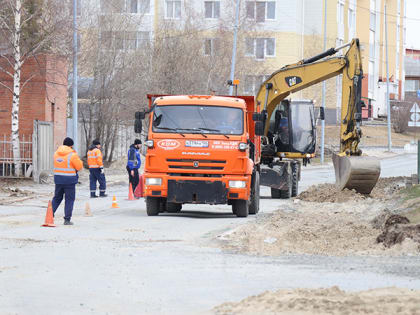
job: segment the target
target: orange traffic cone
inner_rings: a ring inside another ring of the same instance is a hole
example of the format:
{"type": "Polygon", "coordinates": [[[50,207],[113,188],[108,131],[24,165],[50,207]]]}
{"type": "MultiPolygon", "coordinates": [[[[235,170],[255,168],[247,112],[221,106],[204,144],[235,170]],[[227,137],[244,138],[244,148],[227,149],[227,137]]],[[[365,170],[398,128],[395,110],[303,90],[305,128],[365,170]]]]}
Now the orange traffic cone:
{"type": "Polygon", "coordinates": [[[90,216],[88,217],[92,216],[91,210],[89,202],[86,202],[85,209],[85,216],[90,216]]]}
{"type": "Polygon", "coordinates": [[[128,200],[135,200],[132,188],[132,184],[130,182],[129,189],[128,200]]]}
{"type": "Polygon", "coordinates": [[[54,221],[52,205],[51,201],[49,201],[47,210],[45,219],[45,223],[41,226],[48,227],[56,227],[55,223],[54,225],[54,221]]]}
{"type": "Polygon", "coordinates": [[[119,208],[119,207],[116,200],[116,196],[113,196],[113,199],[111,208],[119,208]]]}
{"type": "Polygon", "coordinates": [[[144,178],[142,174],[140,174],[139,177],[139,182],[134,192],[134,196],[138,198],[143,197],[144,189],[144,178]]]}

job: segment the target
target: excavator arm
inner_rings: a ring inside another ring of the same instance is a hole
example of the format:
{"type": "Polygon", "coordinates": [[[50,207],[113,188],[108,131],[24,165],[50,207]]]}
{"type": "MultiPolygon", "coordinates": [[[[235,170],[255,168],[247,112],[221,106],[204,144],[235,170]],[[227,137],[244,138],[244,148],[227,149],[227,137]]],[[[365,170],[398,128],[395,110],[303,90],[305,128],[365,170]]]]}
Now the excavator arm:
{"type": "MultiPolygon", "coordinates": [[[[270,118],[278,104],[291,94],[338,75],[342,74],[342,88],[340,138],[340,152],[332,156],[335,169],[337,183],[341,189],[347,188],[354,189],[362,193],[370,193],[378,179],[380,171],[379,162],[374,158],[361,157],[362,152],[358,147],[362,133],[360,128],[362,103],[361,98],[361,91],[363,74],[360,49],[358,39],[353,39],[352,42],[336,48],[332,48],[325,52],[311,58],[302,60],[294,64],[288,65],[273,73],[261,86],[256,98],[256,103],[266,111],[264,134],[268,135],[270,118]],[[340,50],[349,47],[344,55],[325,58],[334,55],[340,50]]],[[[277,156],[285,153],[276,151],[277,156]]]]}

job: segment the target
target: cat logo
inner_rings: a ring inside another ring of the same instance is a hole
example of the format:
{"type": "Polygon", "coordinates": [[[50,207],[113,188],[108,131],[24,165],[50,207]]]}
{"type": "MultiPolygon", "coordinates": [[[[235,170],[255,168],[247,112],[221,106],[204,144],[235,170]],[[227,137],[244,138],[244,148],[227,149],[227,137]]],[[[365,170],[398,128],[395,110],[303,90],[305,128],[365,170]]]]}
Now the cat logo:
{"type": "Polygon", "coordinates": [[[302,82],[302,79],[300,77],[296,76],[290,76],[285,78],[286,84],[290,87],[294,86],[302,82]]]}

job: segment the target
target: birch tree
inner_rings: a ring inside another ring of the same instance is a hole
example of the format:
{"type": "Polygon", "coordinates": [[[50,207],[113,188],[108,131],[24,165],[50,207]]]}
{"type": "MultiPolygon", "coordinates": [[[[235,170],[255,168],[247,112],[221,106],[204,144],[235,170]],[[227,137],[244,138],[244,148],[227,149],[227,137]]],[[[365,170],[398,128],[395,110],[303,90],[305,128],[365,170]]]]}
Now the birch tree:
{"type": "Polygon", "coordinates": [[[20,153],[19,126],[19,114],[20,98],[22,90],[28,82],[34,78],[38,73],[33,73],[22,82],[21,75],[22,67],[27,59],[47,51],[52,52],[63,52],[67,50],[66,36],[65,32],[69,17],[60,7],[65,1],[56,2],[55,0],[1,0],[3,5],[0,8],[0,35],[5,41],[3,44],[6,48],[4,52],[0,52],[0,58],[5,66],[0,66],[0,70],[12,79],[12,86],[6,82],[0,82],[0,85],[12,93],[11,134],[14,168],[14,176],[20,176],[21,172],[20,153]]]}

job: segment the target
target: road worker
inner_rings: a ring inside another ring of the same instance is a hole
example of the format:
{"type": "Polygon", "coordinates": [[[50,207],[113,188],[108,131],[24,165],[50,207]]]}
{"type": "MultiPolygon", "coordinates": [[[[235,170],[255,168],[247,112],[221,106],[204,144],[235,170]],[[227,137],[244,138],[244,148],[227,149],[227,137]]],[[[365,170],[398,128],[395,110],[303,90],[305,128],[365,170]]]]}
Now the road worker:
{"type": "Polygon", "coordinates": [[[96,192],[97,182],[99,182],[99,197],[107,197],[106,190],[106,181],[103,164],[102,154],[100,150],[101,146],[99,140],[94,140],[92,144],[87,153],[87,159],[89,167],[90,177],[89,175],[90,181],[90,198],[97,198],[96,192]]]}
{"type": "Polygon", "coordinates": [[[139,182],[139,175],[138,171],[141,165],[141,160],[139,150],[141,146],[141,142],[142,143],[140,139],[135,139],[134,144],[131,145],[128,151],[128,159],[126,168],[129,176],[129,183],[131,183],[133,192],[134,192],[139,182]]]}
{"type": "Polygon", "coordinates": [[[83,164],[75,150],[72,148],[74,144],[73,140],[68,137],[63,140],[63,145],[58,148],[54,155],[54,173],[55,193],[52,202],[53,213],[55,213],[65,194],[65,208],[64,225],[74,225],[71,221],[72,214],[75,197],[75,186],[78,182],[78,171],[82,170],[83,164]]]}

